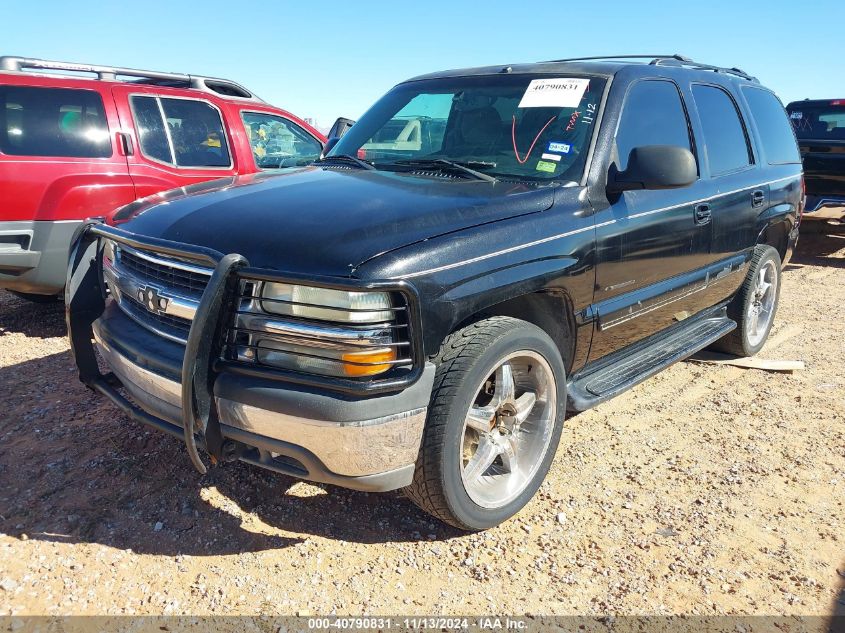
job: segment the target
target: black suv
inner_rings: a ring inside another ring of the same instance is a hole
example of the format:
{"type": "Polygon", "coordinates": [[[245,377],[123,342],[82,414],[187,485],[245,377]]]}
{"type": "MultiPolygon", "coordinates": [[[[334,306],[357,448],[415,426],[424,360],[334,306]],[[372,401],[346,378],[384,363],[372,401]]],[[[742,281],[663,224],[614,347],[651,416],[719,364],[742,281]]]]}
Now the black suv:
{"type": "Polygon", "coordinates": [[[845,99],[821,100],[808,100],[793,102],[786,106],[797,137],[804,164],[806,188],[806,218],[836,222],[845,226],[845,99]]]}
{"type": "Polygon", "coordinates": [[[786,113],[776,96],[747,74],[671,56],[651,60],[571,60],[448,71],[411,79],[388,91],[315,165],[282,174],[228,178],[131,204],[115,214],[115,226],[93,224],[81,231],[72,255],[66,297],[69,331],[81,379],[134,418],[183,438],[196,468],[206,472],[198,445],[216,462],[238,459],[297,477],[371,491],[403,488],[418,506],[452,525],[472,530],[490,527],[510,517],[529,501],[548,472],[567,413],[590,409],[710,344],[746,356],[764,346],[777,306],[782,267],[796,242],[802,195],[800,155],[786,113]],[[112,371],[101,376],[94,346],[112,371]]]}

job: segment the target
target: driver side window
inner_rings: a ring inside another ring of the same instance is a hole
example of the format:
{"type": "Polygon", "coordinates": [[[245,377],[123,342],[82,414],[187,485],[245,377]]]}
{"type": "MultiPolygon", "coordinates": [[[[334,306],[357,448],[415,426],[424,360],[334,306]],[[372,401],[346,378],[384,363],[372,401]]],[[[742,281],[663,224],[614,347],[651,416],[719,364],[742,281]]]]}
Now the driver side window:
{"type": "Polygon", "coordinates": [[[298,166],[309,164],[318,158],[322,150],[321,144],[306,131],[291,121],[279,116],[253,112],[242,112],[241,115],[257,167],[261,169],[273,169],[298,166]]]}
{"type": "Polygon", "coordinates": [[[630,88],[626,97],[616,137],[617,167],[621,172],[626,169],[630,152],[633,148],[650,145],[669,145],[678,146],[692,151],[688,119],[683,107],[680,94],[677,87],[672,82],[661,80],[645,80],[635,84],[630,88]]]}

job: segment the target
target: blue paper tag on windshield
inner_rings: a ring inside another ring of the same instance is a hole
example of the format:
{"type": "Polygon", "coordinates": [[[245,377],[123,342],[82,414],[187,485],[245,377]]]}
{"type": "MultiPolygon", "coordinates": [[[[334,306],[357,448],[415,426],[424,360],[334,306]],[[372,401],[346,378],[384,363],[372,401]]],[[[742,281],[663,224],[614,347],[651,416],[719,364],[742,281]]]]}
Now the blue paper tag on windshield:
{"type": "Polygon", "coordinates": [[[552,152],[567,154],[570,152],[571,146],[569,143],[558,142],[549,142],[548,146],[547,151],[552,152]]]}

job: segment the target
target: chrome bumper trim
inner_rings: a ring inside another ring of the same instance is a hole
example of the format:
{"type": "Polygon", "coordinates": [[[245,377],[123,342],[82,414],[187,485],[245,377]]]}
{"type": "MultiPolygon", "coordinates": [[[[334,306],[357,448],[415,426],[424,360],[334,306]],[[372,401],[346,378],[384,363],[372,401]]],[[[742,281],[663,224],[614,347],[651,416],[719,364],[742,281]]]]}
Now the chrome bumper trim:
{"type": "MultiPolygon", "coordinates": [[[[216,398],[220,420],[223,424],[239,428],[254,434],[300,446],[314,454],[330,471],[339,475],[355,477],[382,473],[413,464],[416,460],[420,445],[427,412],[425,407],[376,418],[346,423],[303,418],[293,414],[272,411],[221,398],[216,398]]],[[[163,377],[131,362],[95,335],[98,351],[136,403],[150,413],[181,425],[181,384],[163,377]]]]}
{"type": "Polygon", "coordinates": [[[317,455],[330,471],[341,475],[359,476],[392,470],[415,462],[419,450],[427,409],[421,408],[373,419],[344,424],[302,418],[291,414],[282,414],[228,400],[216,398],[220,419],[225,423],[261,435],[299,445],[317,455]]]}

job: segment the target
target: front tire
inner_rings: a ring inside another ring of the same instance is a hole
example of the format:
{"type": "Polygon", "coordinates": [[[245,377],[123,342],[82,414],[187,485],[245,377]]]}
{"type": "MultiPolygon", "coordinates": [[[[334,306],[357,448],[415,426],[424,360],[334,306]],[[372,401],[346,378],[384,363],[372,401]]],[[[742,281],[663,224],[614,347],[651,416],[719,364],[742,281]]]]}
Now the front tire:
{"type": "Polygon", "coordinates": [[[452,334],[445,340],[435,361],[438,366],[421,448],[412,483],[405,492],[416,505],[444,522],[464,530],[482,530],[499,524],[518,512],[534,495],[547,474],[561,434],[566,404],[565,370],[557,346],[546,333],[534,325],[510,317],[492,317],[468,326],[452,334]]]}
{"type": "Polygon", "coordinates": [[[758,245],[755,250],[744,282],[737,294],[728,306],[728,316],[737,322],[737,328],[713,345],[714,349],[742,357],[752,356],[759,352],[765,344],[771,330],[778,304],[781,285],[781,260],[777,250],[767,245],[758,245]]]}

